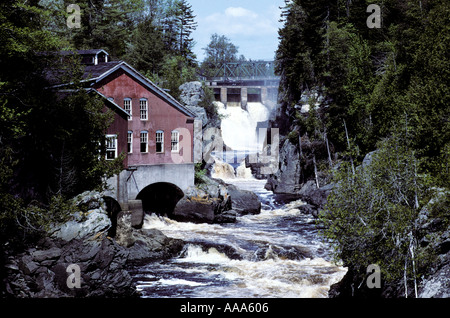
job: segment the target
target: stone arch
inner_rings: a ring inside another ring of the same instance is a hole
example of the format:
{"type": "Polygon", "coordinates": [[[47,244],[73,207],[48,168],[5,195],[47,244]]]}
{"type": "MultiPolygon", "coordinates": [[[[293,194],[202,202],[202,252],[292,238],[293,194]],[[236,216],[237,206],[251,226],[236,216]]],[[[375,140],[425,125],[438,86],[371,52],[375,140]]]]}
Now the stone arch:
{"type": "Polygon", "coordinates": [[[174,210],[176,205],[184,196],[184,192],[176,185],[171,183],[165,182],[159,182],[148,185],[140,191],[136,198],[137,200],[141,200],[143,209],[145,213],[155,213],[159,215],[165,215],[170,216],[174,210]]]}
{"type": "Polygon", "coordinates": [[[118,215],[122,210],[122,209],[118,201],[114,198],[110,196],[104,196],[103,199],[105,203],[107,212],[112,224],[110,229],[108,232],[108,236],[113,237],[115,237],[117,228],[117,221],[118,215]]]}

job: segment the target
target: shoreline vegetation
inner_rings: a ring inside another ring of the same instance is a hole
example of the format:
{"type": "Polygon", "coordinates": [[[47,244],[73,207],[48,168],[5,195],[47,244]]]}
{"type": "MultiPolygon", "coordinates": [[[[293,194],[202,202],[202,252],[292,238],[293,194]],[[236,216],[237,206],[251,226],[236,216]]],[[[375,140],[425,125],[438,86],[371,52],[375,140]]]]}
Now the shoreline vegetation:
{"type": "MultiPolygon", "coordinates": [[[[348,298],[450,298],[450,94],[449,90],[450,4],[447,0],[425,1],[386,0],[382,8],[382,28],[369,30],[366,23],[368,1],[287,0],[282,12],[283,27],[279,31],[280,44],[276,54],[276,72],[281,78],[276,115],[268,125],[281,131],[279,159],[277,173],[262,176],[260,166],[248,163],[254,175],[267,179],[266,188],[274,192],[298,196],[307,202],[301,210],[316,217],[318,227],[335,250],[336,256],[349,269],[344,279],[330,288],[329,297],[348,298]],[[380,267],[381,288],[369,288],[367,267],[374,264],[380,267]]],[[[68,32],[64,19],[55,21],[53,17],[65,10],[64,3],[34,5],[15,0],[8,0],[1,4],[0,56],[0,290],[2,297],[137,297],[126,264],[150,259],[171,257],[180,251],[184,242],[168,238],[160,232],[131,228],[124,211],[116,221],[100,194],[104,190],[103,177],[120,171],[120,159],[110,164],[98,159],[98,145],[102,143],[110,115],[101,113],[102,103],[82,91],[63,101],[46,89],[45,69],[58,62],[38,53],[80,48],[105,48],[115,59],[124,59],[181,101],[181,84],[197,80],[196,72],[204,68],[211,70],[220,62],[212,56],[202,67],[192,52],[195,16],[185,0],[168,1],[162,0],[149,1],[143,11],[139,0],[123,0],[108,6],[105,1],[89,1],[81,3],[84,14],[80,32],[68,32]],[[70,289],[67,282],[69,265],[79,264],[84,288],[70,289]]],[[[185,220],[232,222],[239,213],[257,213],[258,205],[252,193],[240,192],[242,206],[235,207],[224,195],[237,190],[212,180],[211,188],[190,189],[199,200],[182,200],[182,205],[214,203],[200,216],[186,208],[178,216],[185,220]],[[251,199],[251,212],[244,210],[251,199]]],[[[204,87],[202,96],[194,106],[204,117],[204,127],[220,127],[220,117],[213,103],[214,93],[204,87]]],[[[215,35],[217,48],[230,55],[230,61],[237,61],[237,50],[226,38],[215,35]]],[[[66,66],[67,78],[76,87],[80,82],[79,63],[72,61],[66,66]]],[[[207,179],[204,164],[197,168],[196,181],[207,179]]]]}

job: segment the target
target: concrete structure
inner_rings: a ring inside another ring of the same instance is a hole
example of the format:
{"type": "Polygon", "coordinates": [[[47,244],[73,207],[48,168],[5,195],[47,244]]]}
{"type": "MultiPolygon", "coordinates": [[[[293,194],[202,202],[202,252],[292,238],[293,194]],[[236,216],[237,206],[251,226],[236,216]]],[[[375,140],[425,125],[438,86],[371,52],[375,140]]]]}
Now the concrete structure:
{"type": "Polygon", "coordinates": [[[220,101],[226,106],[239,106],[244,109],[247,109],[247,102],[260,102],[266,105],[270,103],[277,103],[278,89],[280,78],[274,74],[274,61],[246,61],[244,62],[237,62],[225,63],[219,67],[215,76],[203,78],[207,86],[211,87],[214,91],[216,101],[220,101]]]}
{"type": "Polygon", "coordinates": [[[132,166],[128,169],[123,171],[118,175],[107,180],[107,185],[109,190],[105,191],[103,195],[113,198],[119,202],[123,210],[128,210],[130,201],[140,200],[143,190],[150,186],[161,184],[170,184],[174,190],[185,192],[189,186],[194,185],[194,178],[195,168],[193,164],[162,164],[158,165],[148,165],[132,166]]]}

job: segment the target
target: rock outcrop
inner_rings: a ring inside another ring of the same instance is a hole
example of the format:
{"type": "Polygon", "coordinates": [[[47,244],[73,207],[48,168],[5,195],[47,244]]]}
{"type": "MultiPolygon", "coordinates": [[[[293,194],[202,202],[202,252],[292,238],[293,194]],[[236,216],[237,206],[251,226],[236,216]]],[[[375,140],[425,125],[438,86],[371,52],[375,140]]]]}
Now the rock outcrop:
{"type": "Polygon", "coordinates": [[[169,238],[160,231],[156,229],[136,229],[131,226],[131,214],[128,212],[121,212],[118,217],[117,224],[117,232],[115,239],[118,244],[126,248],[128,252],[127,264],[133,264],[151,261],[157,259],[164,259],[169,258],[179,253],[182,249],[184,245],[183,241],[176,239],[169,238]]]}
{"type": "Polygon", "coordinates": [[[297,147],[291,143],[286,139],[283,144],[280,150],[279,159],[279,169],[272,175],[268,179],[265,188],[275,193],[279,193],[296,194],[300,190],[301,186],[300,182],[301,172],[301,168],[298,151],[297,147]]]}
{"type": "Polygon", "coordinates": [[[170,239],[157,230],[137,230],[131,227],[131,215],[122,213],[117,223],[115,239],[108,235],[112,224],[100,193],[88,192],[79,196],[76,201],[80,210],[72,215],[72,218],[65,223],[52,226],[49,234],[33,246],[18,254],[10,251],[6,253],[6,263],[0,271],[4,271],[5,297],[34,298],[87,297],[138,297],[131,275],[128,271],[128,267],[137,261],[158,259],[171,257],[180,251],[183,245],[182,241],[170,239]],[[69,275],[75,274],[79,269],[79,279],[72,280],[69,275]],[[79,286],[74,283],[78,280],[79,286]]]}
{"type": "Polygon", "coordinates": [[[212,179],[204,176],[204,182],[201,186],[189,188],[185,193],[185,196],[179,201],[170,217],[178,221],[198,223],[232,223],[236,221],[236,216],[248,214],[256,214],[260,213],[261,207],[261,203],[258,198],[253,192],[239,189],[233,185],[229,185],[218,179],[212,179]]]}

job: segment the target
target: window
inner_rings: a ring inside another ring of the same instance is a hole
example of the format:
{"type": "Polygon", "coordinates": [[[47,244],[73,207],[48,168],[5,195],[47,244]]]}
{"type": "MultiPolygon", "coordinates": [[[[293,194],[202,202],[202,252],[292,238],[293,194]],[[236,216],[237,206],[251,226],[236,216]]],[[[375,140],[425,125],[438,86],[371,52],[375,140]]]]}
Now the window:
{"type": "Polygon", "coordinates": [[[140,100],[140,119],[143,120],[148,120],[148,103],[147,99],[144,98],[140,100]]]}
{"type": "Polygon", "coordinates": [[[172,131],[171,136],[171,148],[172,152],[179,152],[179,132],[177,131],[172,131]]]}
{"type": "Polygon", "coordinates": [[[148,132],[146,131],[142,131],[140,134],[140,149],[141,153],[147,153],[148,151],[148,132]]]}
{"type": "Polygon", "coordinates": [[[118,151],[117,146],[117,135],[106,135],[106,160],[113,160],[118,157],[117,156],[118,151]]]}
{"type": "Polygon", "coordinates": [[[124,110],[130,114],[130,116],[128,116],[128,120],[131,120],[132,118],[132,102],[131,98],[125,98],[124,101],[124,110]]]}
{"type": "Polygon", "coordinates": [[[156,132],[156,153],[163,153],[164,151],[164,132],[160,130],[156,132]]]}
{"type": "Polygon", "coordinates": [[[128,149],[128,153],[132,153],[133,151],[133,133],[132,131],[128,131],[127,140],[128,149]]]}

